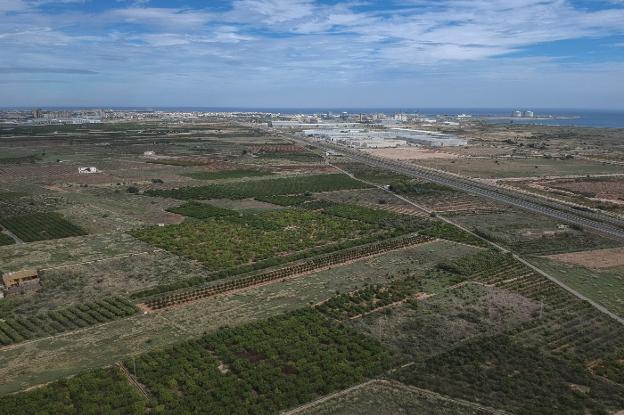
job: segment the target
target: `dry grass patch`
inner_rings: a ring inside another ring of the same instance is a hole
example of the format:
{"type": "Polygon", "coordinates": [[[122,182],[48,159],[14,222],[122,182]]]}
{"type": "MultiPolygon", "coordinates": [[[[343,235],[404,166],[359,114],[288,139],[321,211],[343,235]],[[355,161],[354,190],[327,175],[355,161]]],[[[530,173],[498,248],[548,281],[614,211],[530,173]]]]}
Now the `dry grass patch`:
{"type": "Polygon", "coordinates": [[[624,247],[617,248],[612,248],[568,253],[548,256],[547,258],[564,263],[578,265],[588,268],[595,269],[603,269],[624,266],[624,247]]]}

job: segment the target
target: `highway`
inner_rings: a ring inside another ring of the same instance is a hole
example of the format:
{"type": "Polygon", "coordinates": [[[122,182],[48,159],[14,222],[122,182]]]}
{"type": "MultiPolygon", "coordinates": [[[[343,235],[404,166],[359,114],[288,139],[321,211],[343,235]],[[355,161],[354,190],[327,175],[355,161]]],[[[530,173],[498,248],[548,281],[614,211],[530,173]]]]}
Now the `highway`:
{"type": "Polygon", "coordinates": [[[425,180],[492,200],[531,212],[544,215],[565,223],[575,225],[619,241],[624,241],[624,223],[621,219],[606,215],[590,210],[582,211],[566,205],[521,192],[516,192],[446,172],[400,161],[377,157],[358,150],[324,141],[310,140],[305,140],[305,144],[311,144],[319,148],[340,153],[351,159],[374,167],[425,180]]]}

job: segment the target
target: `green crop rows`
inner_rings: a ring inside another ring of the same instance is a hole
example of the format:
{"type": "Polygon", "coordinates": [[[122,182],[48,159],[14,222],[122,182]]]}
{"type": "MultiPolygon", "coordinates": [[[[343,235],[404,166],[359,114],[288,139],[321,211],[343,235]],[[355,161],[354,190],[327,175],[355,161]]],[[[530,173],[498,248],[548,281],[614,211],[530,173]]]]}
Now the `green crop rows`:
{"type": "Polygon", "coordinates": [[[339,217],[366,222],[383,228],[398,229],[413,231],[424,228],[432,223],[428,220],[407,215],[403,215],[380,209],[376,209],[349,204],[338,203],[324,200],[314,201],[301,204],[300,206],[309,209],[315,209],[327,214],[339,217]]]}
{"type": "Polygon", "coordinates": [[[301,195],[277,195],[273,196],[261,196],[255,197],[256,200],[281,206],[297,206],[309,201],[313,200],[311,196],[301,195]]]}
{"type": "Polygon", "coordinates": [[[6,245],[10,245],[15,243],[15,241],[9,236],[3,233],[0,233],[0,246],[6,245]]]}
{"type": "MultiPolygon", "coordinates": [[[[347,387],[379,372],[389,366],[389,356],[379,344],[363,336],[327,320],[311,309],[236,328],[225,329],[197,340],[174,346],[166,350],[147,353],[136,360],[137,378],[153,395],[159,409],[169,413],[252,414],[270,414],[307,402],[319,396],[347,387]]],[[[129,361],[126,365],[134,368],[134,362],[129,361]]]]}
{"type": "Polygon", "coordinates": [[[243,169],[239,170],[230,170],[212,171],[194,172],[185,174],[185,176],[200,180],[210,180],[231,179],[240,178],[261,176],[265,176],[273,174],[273,173],[266,171],[256,170],[243,169]]]}
{"type": "Polygon", "coordinates": [[[54,239],[83,235],[87,234],[84,230],[63,218],[60,214],[52,212],[53,213],[36,213],[25,215],[0,218],[0,223],[7,229],[14,233],[17,237],[26,242],[54,239]]]}
{"type": "Polygon", "coordinates": [[[140,415],[145,413],[145,401],[138,391],[132,387],[119,369],[100,369],[84,373],[68,379],[62,380],[34,390],[15,395],[3,396],[0,402],[0,413],[15,415],[50,415],[54,414],[73,415],[94,415],[99,414],[122,415],[140,415]]]}
{"type": "Polygon", "coordinates": [[[301,162],[319,162],[323,159],[318,155],[313,153],[307,152],[263,152],[257,154],[257,157],[265,159],[284,159],[292,161],[301,162]]]}
{"type": "Polygon", "coordinates": [[[260,196],[267,196],[291,194],[298,194],[306,192],[318,192],[348,189],[366,188],[368,186],[343,174],[326,174],[324,175],[316,175],[248,181],[240,183],[214,184],[204,186],[188,187],[170,190],[150,190],[144,193],[150,196],[168,197],[183,200],[221,198],[238,199],[260,196]]]}
{"type": "MultiPolygon", "coordinates": [[[[324,255],[316,256],[303,262],[277,269],[242,277],[217,284],[187,290],[151,299],[145,303],[151,308],[156,309],[184,303],[211,296],[228,291],[244,288],[258,284],[285,278],[294,275],[337,264],[371,255],[428,241],[427,237],[416,235],[411,235],[355,247],[324,255]]],[[[154,293],[153,288],[145,294],[154,293]]],[[[174,286],[170,289],[178,288],[174,286]]]]}
{"type": "Polygon", "coordinates": [[[428,182],[424,182],[413,180],[403,180],[397,181],[389,185],[389,189],[394,192],[404,194],[418,195],[422,194],[437,193],[445,192],[443,193],[450,193],[455,192],[455,190],[446,186],[441,185],[434,183],[428,182]]]}
{"type": "Polygon", "coordinates": [[[199,219],[204,219],[231,216],[237,216],[238,212],[228,209],[222,208],[204,203],[198,202],[190,202],[178,207],[167,209],[167,211],[178,214],[199,219]]]}
{"type": "Polygon", "coordinates": [[[134,314],[136,310],[134,306],[123,299],[118,297],[105,299],[95,302],[82,304],[69,308],[53,311],[38,315],[0,320],[0,345],[7,345],[36,338],[50,336],[114,320],[134,314]]]}
{"type": "Polygon", "coordinates": [[[504,255],[499,252],[491,250],[487,250],[470,256],[460,258],[453,261],[445,262],[439,264],[439,268],[443,269],[450,272],[466,276],[475,274],[496,268],[501,265],[507,262],[512,257],[509,255],[504,255]]]}
{"type": "Polygon", "coordinates": [[[538,348],[521,346],[505,335],[475,341],[434,357],[414,366],[400,370],[397,376],[401,381],[457,398],[469,400],[494,407],[507,409],[517,415],[552,414],[605,414],[624,407],[624,395],[619,387],[591,376],[583,366],[544,354],[538,348]]]}
{"type": "MultiPolygon", "coordinates": [[[[412,244],[428,241],[426,236],[417,235],[397,236],[398,232],[383,234],[374,234],[357,240],[347,240],[337,243],[313,248],[290,255],[273,257],[250,264],[229,268],[198,277],[193,277],[179,280],[173,283],[159,285],[143,290],[132,293],[130,298],[137,299],[149,298],[156,295],[193,287],[204,285],[205,283],[257,271],[287,263],[303,260],[306,271],[327,265],[336,264],[393,249],[397,249],[412,244]]],[[[280,272],[294,267],[299,272],[303,272],[298,263],[276,270],[280,272]]],[[[196,288],[193,295],[213,288],[212,287],[196,288]]],[[[208,296],[213,294],[201,295],[196,298],[208,296]]],[[[283,277],[291,275],[287,272],[283,277]]]]}

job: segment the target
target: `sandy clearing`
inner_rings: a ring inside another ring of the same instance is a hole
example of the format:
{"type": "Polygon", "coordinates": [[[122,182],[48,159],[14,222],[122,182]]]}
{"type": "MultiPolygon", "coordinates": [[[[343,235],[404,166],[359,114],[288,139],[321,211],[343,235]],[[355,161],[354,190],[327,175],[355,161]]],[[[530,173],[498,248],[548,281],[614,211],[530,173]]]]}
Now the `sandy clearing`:
{"type": "Polygon", "coordinates": [[[442,158],[445,159],[452,159],[459,158],[459,155],[436,150],[427,149],[416,147],[399,147],[395,148],[367,149],[363,151],[376,156],[400,160],[415,160],[438,159],[442,158]]]}
{"type": "Polygon", "coordinates": [[[561,254],[547,256],[547,258],[570,264],[579,265],[587,268],[600,269],[624,266],[624,247],[618,248],[611,248],[561,254]]]}

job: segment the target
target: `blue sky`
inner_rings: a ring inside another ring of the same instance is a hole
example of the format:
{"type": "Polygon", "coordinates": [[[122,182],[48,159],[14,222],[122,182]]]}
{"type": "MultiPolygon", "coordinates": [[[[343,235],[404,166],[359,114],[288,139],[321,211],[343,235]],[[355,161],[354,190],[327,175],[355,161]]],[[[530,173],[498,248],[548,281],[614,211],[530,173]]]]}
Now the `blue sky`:
{"type": "Polygon", "coordinates": [[[624,108],[624,0],[585,1],[559,0],[416,0],[392,1],[236,0],[197,1],[128,0],[0,0],[0,106],[219,106],[272,107],[489,107],[624,108]]]}

